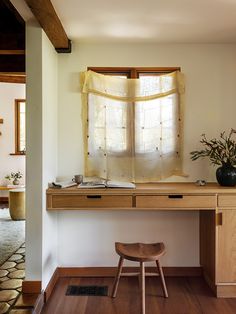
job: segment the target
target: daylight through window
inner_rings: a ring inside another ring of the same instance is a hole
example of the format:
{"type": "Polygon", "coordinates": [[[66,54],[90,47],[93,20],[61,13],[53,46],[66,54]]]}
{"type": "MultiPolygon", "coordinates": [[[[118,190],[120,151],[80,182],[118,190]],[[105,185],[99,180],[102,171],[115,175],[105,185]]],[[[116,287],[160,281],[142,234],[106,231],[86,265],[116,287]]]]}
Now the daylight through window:
{"type": "Polygon", "coordinates": [[[15,102],[15,132],[16,136],[15,145],[15,153],[18,154],[25,154],[26,148],[25,129],[25,116],[26,104],[25,100],[21,99],[16,99],[15,102]]]}

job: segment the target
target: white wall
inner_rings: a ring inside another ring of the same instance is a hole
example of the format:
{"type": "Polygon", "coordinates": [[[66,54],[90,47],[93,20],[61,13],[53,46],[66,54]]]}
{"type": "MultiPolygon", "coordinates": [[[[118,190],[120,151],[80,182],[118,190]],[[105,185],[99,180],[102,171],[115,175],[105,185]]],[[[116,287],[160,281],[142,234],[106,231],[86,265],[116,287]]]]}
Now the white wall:
{"type": "Polygon", "coordinates": [[[0,118],[4,118],[4,123],[0,125],[0,131],[3,135],[0,135],[0,185],[5,185],[11,183],[5,179],[6,175],[12,172],[21,171],[24,175],[20,182],[24,183],[25,179],[25,156],[10,156],[10,153],[15,153],[15,99],[25,99],[25,84],[4,83],[0,83],[0,118]]]}
{"type": "Polygon", "coordinates": [[[27,77],[27,119],[26,123],[27,139],[27,160],[26,165],[27,169],[26,210],[26,280],[42,280],[42,288],[44,289],[57,266],[57,220],[56,215],[46,212],[46,190],[48,182],[55,180],[57,168],[57,54],[41,28],[34,22],[27,23],[27,63],[26,67],[27,77]]]}
{"type": "Polygon", "coordinates": [[[58,75],[57,70],[57,53],[43,31],[42,38],[42,64],[43,100],[42,122],[43,138],[43,186],[42,203],[43,223],[42,264],[42,286],[45,288],[57,266],[57,215],[54,213],[46,211],[46,190],[48,187],[48,182],[51,182],[55,180],[57,173],[57,105],[58,107],[57,98],[57,79],[58,75]]]}
{"type": "MultiPolygon", "coordinates": [[[[73,54],[66,54],[59,56],[58,81],[58,97],[59,101],[58,122],[58,173],[59,177],[71,176],[78,173],[83,173],[83,149],[81,119],[80,120],[81,106],[79,88],[79,72],[85,70],[89,66],[140,66],[163,67],[180,66],[186,77],[186,101],[184,113],[184,172],[190,176],[186,178],[171,178],[175,181],[194,181],[199,178],[211,181],[215,181],[215,169],[206,161],[192,162],[189,157],[189,152],[200,147],[199,142],[201,133],[206,133],[209,137],[218,136],[221,131],[235,127],[236,108],[235,104],[236,94],[236,64],[235,60],[236,52],[236,45],[168,45],[146,44],[73,44],[73,54]]],[[[114,241],[164,241],[167,246],[167,254],[164,260],[164,265],[175,266],[194,266],[199,265],[198,216],[197,212],[188,213],[184,212],[117,212],[67,211],[58,213],[58,258],[60,266],[88,266],[115,265],[117,260],[114,250],[114,241]]]]}

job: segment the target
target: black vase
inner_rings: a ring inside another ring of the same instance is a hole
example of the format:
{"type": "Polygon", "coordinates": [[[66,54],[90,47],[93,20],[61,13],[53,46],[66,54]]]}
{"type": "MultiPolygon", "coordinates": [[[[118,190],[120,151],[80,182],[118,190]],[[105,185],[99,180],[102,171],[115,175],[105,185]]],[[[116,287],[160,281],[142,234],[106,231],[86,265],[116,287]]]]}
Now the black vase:
{"type": "Polygon", "coordinates": [[[235,186],[236,184],[236,168],[229,164],[224,164],[216,170],[216,176],[218,183],[222,186],[235,186]]]}

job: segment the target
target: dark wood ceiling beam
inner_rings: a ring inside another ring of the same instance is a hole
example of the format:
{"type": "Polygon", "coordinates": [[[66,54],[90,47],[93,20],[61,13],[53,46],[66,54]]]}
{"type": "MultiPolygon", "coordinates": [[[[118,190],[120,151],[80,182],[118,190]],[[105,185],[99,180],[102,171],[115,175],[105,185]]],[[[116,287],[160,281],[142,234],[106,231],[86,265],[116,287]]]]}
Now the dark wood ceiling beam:
{"type": "Polygon", "coordinates": [[[59,18],[50,0],[25,0],[25,1],[33,13],[35,17],[38,21],[40,25],[43,29],[52,43],[58,53],[59,52],[67,53],[71,52],[71,43],[67,36],[65,31],[59,18]]]}

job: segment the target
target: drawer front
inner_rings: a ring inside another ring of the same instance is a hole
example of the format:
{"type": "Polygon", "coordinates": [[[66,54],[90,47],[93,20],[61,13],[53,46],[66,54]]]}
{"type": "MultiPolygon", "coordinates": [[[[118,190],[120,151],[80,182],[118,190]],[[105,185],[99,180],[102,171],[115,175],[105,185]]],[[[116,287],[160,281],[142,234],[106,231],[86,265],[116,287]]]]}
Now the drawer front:
{"type": "Polygon", "coordinates": [[[212,195],[160,195],[156,196],[152,195],[148,196],[141,196],[141,195],[136,197],[136,207],[141,208],[170,208],[168,209],[175,208],[207,208],[205,209],[211,208],[215,208],[216,206],[216,196],[212,195]]]}
{"type": "Polygon", "coordinates": [[[122,196],[114,195],[116,196],[108,195],[53,195],[52,197],[51,208],[65,209],[69,208],[73,209],[74,208],[118,208],[132,207],[132,196],[122,196]]]}
{"type": "Polygon", "coordinates": [[[232,207],[236,208],[236,195],[218,195],[218,207],[232,207]]]}

